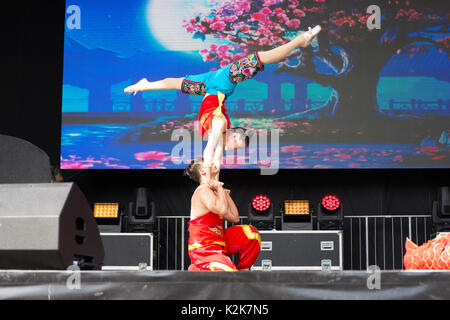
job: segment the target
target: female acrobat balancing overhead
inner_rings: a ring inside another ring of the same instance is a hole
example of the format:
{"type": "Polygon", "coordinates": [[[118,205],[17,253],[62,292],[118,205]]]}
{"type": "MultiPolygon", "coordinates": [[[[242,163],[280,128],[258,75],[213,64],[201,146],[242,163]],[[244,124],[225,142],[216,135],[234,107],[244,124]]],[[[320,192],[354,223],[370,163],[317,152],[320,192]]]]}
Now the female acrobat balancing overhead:
{"type": "Polygon", "coordinates": [[[218,180],[224,150],[234,150],[248,146],[249,140],[249,135],[246,129],[240,127],[230,128],[230,122],[224,102],[233,92],[239,83],[255,76],[259,71],[263,71],[266,64],[277,63],[283,60],[296,48],[306,48],[322,29],[319,25],[299,35],[288,43],[267,51],[256,51],[218,70],[205,73],[176,78],[167,78],[156,81],[149,81],[145,78],[124,89],[126,94],[157,90],[179,90],[188,94],[203,95],[199,116],[199,132],[202,136],[209,132],[208,142],[203,152],[203,165],[207,170],[207,178],[218,180]],[[213,166],[216,167],[213,176],[212,171],[213,166]]]}

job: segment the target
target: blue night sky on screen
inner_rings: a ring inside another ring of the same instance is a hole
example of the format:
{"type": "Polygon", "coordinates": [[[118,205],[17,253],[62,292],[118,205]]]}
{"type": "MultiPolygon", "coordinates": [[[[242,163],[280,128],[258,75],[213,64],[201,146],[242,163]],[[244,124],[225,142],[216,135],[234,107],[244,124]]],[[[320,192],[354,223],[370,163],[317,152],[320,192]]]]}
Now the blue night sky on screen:
{"type": "MultiPolygon", "coordinates": [[[[107,49],[115,52],[123,56],[129,56],[134,54],[138,50],[142,50],[148,52],[162,50],[164,49],[152,35],[148,27],[145,8],[147,5],[148,1],[113,1],[114,5],[108,2],[101,1],[81,0],[76,1],[67,2],[67,8],[71,5],[76,5],[80,8],[81,18],[81,29],[73,29],[71,30],[66,27],[66,35],[78,41],[90,49],[99,48],[107,49]]],[[[71,16],[66,11],[66,17],[71,16]]]]}
{"type": "MultiPolygon", "coordinates": [[[[67,8],[74,4],[80,8],[81,24],[81,29],[71,29],[66,26],[66,35],[79,42],[90,49],[100,48],[113,51],[122,56],[127,57],[131,56],[138,51],[144,52],[167,51],[178,51],[188,53],[197,52],[209,44],[218,41],[210,39],[203,40],[195,39],[183,29],[183,19],[187,19],[199,12],[208,12],[213,5],[206,0],[192,0],[188,1],[176,0],[145,0],[113,1],[113,3],[104,1],[75,0],[67,4],[67,8]]],[[[70,18],[71,13],[69,9],[65,17],[70,18]]]]}

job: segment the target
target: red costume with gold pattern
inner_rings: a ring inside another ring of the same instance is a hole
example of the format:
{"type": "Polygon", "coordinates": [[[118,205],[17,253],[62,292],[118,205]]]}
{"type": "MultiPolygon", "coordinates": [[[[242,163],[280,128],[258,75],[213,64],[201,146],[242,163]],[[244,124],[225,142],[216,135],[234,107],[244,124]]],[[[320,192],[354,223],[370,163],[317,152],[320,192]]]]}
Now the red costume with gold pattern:
{"type": "Polygon", "coordinates": [[[250,268],[256,260],[260,251],[260,245],[261,239],[257,229],[249,225],[241,225],[230,227],[223,231],[223,221],[216,213],[210,212],[194,219],[189,222],[189,238],[188,242],[189,248],[189,255],[192,262],[188,269],[190,271],[237,271],[240,269],[250,268]],[[237,266],[231,261],[229,256],[239,254],[239,262],[237,266]]]}
{"type": "Polygon", "coordinates": [[[430,240],[426,243],[420,246],[415,244],[407,238],[405,244],[406,253],[403,258],[405,269],[421,269],[450,270],[450,234],[442,235],[433,240],[430,240]]]}

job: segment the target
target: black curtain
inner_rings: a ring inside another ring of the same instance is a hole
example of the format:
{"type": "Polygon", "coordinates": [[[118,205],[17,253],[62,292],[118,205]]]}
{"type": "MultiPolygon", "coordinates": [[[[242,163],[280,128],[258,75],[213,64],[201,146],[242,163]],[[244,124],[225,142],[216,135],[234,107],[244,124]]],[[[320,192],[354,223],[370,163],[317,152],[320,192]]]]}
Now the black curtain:
{"type": "Polygon", "coordinates": [[[0,110],[0,133],[24,139],[43,149],[50,157],[53,164],[59,164],[59,154],[60,136],[62,77],[65,13],[65,1],[61,0],[47,1],[19,1],[7,1],[0,11],[2,48],[0,55],[2,80],[2,98],[0,110]]]}
{"type": "MultiPolygon", "coordinates": [[[[274,205],[275,213],[279,215],[279,208],[286,199],[309,200],[313,209],[317,211],[317,206],[323,196],[329,193],[336,194],[343,202],[345,216],[368,215],[430,215],[432,201],[437,199],[438,186],[448,183],[448,178],[437,170],[405,170],[401,171],[389,170],[378,171],[362,170],[328,170],[324,171],[310,170],[282,170],[275,176],[261,176],[258,170],[226,170],[221,171],[221,179],[231,191],[231,195],[242,215],[247,215],[248,205],[253,197],[258,194],[267,194],[274,205]]],[[[150,188],[152,198],[155,202],[157,214],[163,216],[189,216],[190,199],[196,187],[195,183],[182,175],[182,170],[66,170],[63,175],[66,181],[75,181],[85,193],[91,203],[106,201],[133,202],[133,191],[140,186],[150,188]]]]}

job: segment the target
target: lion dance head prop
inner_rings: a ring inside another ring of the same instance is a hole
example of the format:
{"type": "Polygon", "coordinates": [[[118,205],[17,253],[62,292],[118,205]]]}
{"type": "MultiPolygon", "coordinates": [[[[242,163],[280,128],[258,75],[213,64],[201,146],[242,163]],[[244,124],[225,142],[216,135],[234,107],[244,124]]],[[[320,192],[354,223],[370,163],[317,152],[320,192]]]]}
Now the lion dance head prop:
{"type": "Polygon", "coordinates": [[[426,269],[437,270],[450,270],[450,234],[442,234],[434,239],[427,242],[420,246],[416,245],[408,238],[406,238],[405,247],[406,252],[403,261],[406,270],[422,270],[426,269]]]}

